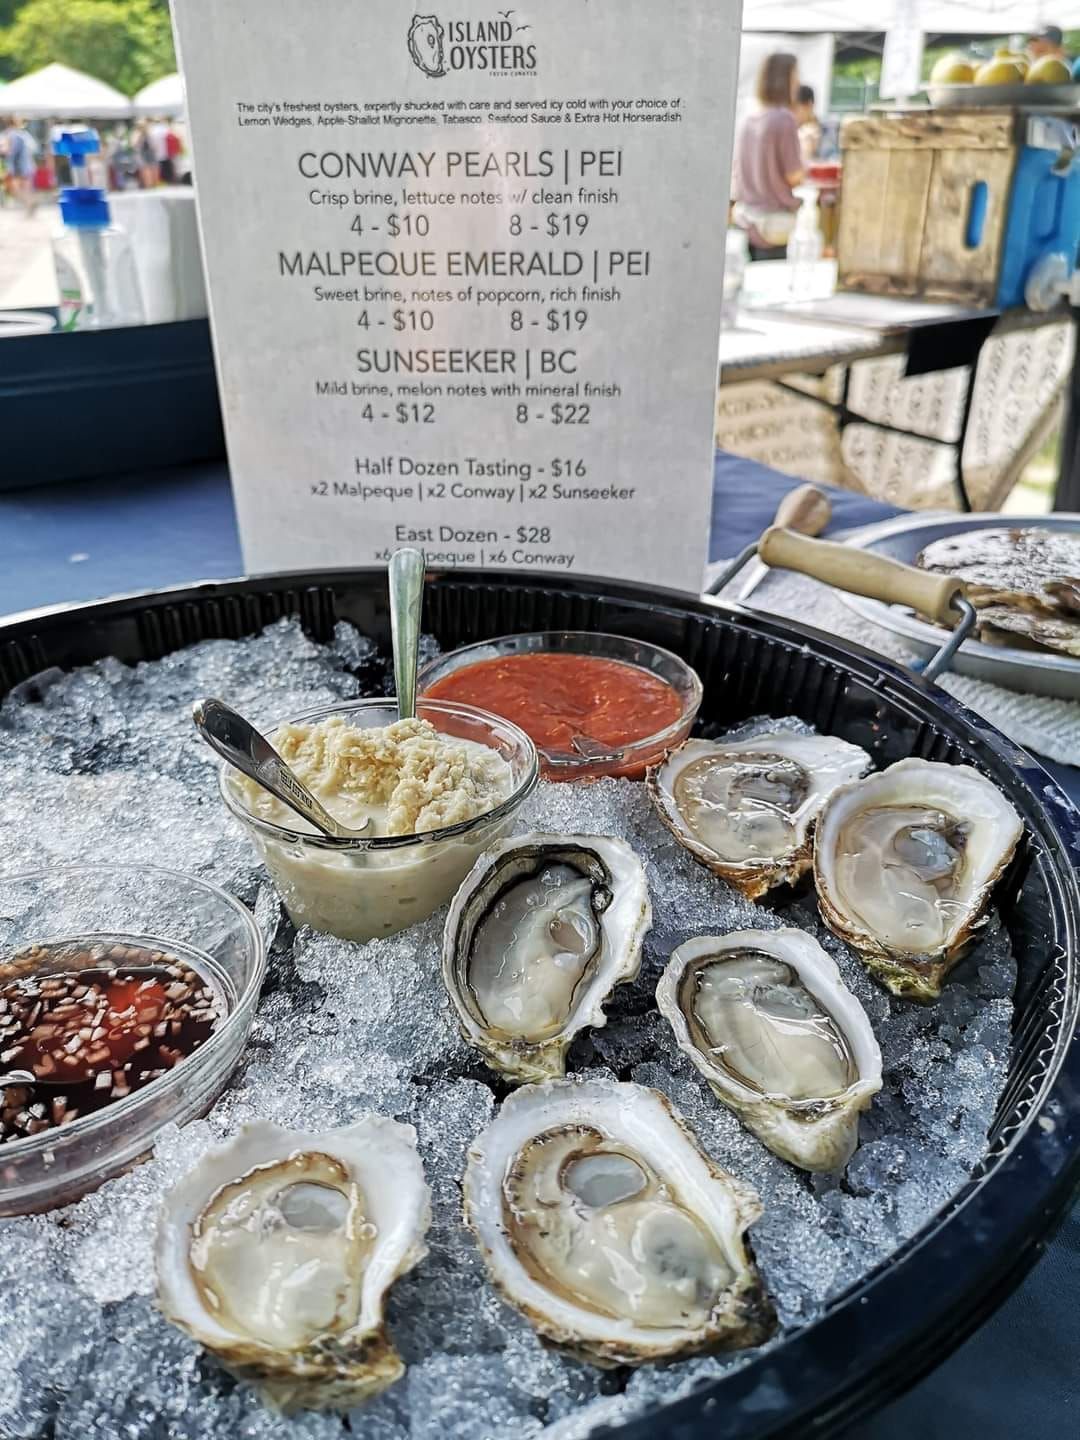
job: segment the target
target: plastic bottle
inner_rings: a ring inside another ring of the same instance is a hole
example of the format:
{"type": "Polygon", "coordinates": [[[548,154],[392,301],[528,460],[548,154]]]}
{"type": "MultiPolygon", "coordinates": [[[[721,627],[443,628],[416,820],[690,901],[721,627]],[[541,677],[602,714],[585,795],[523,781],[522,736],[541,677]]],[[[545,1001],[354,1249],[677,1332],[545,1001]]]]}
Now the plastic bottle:
{"type": "Polygon", "coordinates": [[[60,300],[60,329],[66,331],[145,324],[145,313],[130,236],[112,221],[105,189],[90,184],[89,161],[101,151],[98,133],[88,128],[61,132],[53,141],[54,153],[70,158],[73,184],[61,190],[59,200],[62,224],[53,237],[53,250],[60,300]]]}
{"type": "Polygon", "coordinates": [[[810,186],[802,186],[794,192],[802,201],[788,245],[788,261],[791,271],[791,296],[796,299],[813,298],[819,285],[817,267],[823,256],[824,243],[820,226],[817,190],[810,186]]]}
{"type": "Polygon", "coordinates": [[[749,256],[748,239],[745,231],[730,226],[725,233],[725,261],[723,281],[722,322],[725,327],[734,327],[737,323],[739,299],[743,287],[749,256]]]}

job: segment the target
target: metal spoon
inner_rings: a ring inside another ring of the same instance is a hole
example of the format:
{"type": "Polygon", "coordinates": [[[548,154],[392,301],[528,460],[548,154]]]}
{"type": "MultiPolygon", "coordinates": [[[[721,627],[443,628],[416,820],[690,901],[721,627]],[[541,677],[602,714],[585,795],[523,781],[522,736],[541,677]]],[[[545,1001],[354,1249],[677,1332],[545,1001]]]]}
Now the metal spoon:
{"type": "Polygon", "coordinates": [[[262,787],[324,834],[334,839],[351,839],[361,837],[369,827],[369,820],[361,828],[351,829],[338,822],[300,781],[268,741],[242,716],[218,699],[209,698],[193,705],[193,718],[201,736],[210,747],[230,764],[262,787]]]}
{"type": "Polygon", "coordinates": [[[400,548],[392,554],[389,564],[389,584],[395,687],[399,719],[415,718],[419,639],[426,560],[423,551],[412,548],[400,548]]]}

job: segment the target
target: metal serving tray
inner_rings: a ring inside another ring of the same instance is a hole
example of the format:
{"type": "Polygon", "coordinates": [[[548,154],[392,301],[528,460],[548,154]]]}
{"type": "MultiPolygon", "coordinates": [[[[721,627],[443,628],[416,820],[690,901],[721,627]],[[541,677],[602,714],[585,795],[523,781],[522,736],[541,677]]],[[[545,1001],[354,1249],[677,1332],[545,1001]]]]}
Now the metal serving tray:
{"type": "MultiPolygon", "coordinates": [[[[801,625],[665,591],[600,579],[455,571],[428,578],[424,625],[446,649],[508,633],[559,629],[615,632],[670,648],[698,670],[705,690],[699,723],[708,734],[756,714],[797,715],[824,731],[865,746],[880,767],[907,755],[975,765],[1003,790],[1024,820],[1024,839],[997,899],[1019,966],[1010,1070],[984,1154],[963,1189],[892,1257],[831,1303],[822,1317],[709,1384],[621,1428],[619,1440],[780,1440],[824,1440],[881,1405],[938,1363],[988,1316],[1033,1264],[1080,1182],[1080,1048],[1074,1042],[1080,996],[1080,817],[1041,766],[940,689],[871,653],[801,625]]],[[[328,640],[338,619],[348,619],[388,650],[390,630],[384,569],[260,576],[17,616],[0,623],[0,696],[49,668],[88,664],[111,654],[127,664],[152,659],[197,641],[250,634],[284,615],[297,615],[315,639],[328,640]]]]}
{"type": "Polygon", "coordinates": [[[1014,106],[1037,110],[1049,107],[1067,107],[1075,109],[1080,105],[1080,84],[1031,84],[1021,83],[990,85],[969,83],[929,84],[926,89],[932,104],[936,108],[997,108],[1014,106]]]}
{"type": "MultiPolygon", "coordinates": [[[[918,518],[906,515],[851,531],[840,537],[846,544],[874,551],[914,566],[919,552],[933,541],[970,530],[1035,527],[1080,534],[1080,513],[1027,516],[994,514],[960,515],[949,513],[918,518]]],[[[1019,691],[1070,700],[1080,700],[1080,658],[1009,646],[990,645],[968,638],[953,658],[951,670],[1019,691]]],[[[838,599],[863,619],[903,639],[921,658],[930,659],[940,648],[947,632],[905,608],[835,590],[838,599]]],[[[770,572],[755,561],[739,594],[744,604],[770,572]]]]}

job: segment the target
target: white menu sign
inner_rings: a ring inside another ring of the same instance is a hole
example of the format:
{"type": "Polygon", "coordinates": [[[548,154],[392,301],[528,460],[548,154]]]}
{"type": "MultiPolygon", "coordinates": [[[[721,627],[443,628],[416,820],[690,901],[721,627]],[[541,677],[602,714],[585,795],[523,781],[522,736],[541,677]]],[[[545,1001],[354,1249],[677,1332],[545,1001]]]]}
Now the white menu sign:
{"type": "Polygon", "coordinates": [[[740,0],[538,0],[513,6],[466,0],[173,0],[184,71],[220,383],[242,541],[249,570],[373,565],[402,543],[422,545],[431,563],[603,574],[698,591],[706,551],[711,495],[714,395],[740,16],[740,0]]]}

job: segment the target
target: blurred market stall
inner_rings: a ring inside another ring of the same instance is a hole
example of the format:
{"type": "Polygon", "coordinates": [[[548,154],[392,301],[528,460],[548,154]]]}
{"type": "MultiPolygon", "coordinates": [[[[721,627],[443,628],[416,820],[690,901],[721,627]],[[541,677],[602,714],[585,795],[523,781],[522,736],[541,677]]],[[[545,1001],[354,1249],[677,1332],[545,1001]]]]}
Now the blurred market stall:
{"type": "MultiPolygon", "coordinates": [[[[837,246],[838,272],[806,290],[807,265],[768,265],[769,275],[749,276],[742,311],[722,339],[716,441],[736,454],[906,506],[993,509],[1002,505],[1028,460],[1060,423],[1065,397],[1076,391],[1069,413],[1080,412],[1080,383],[1073,374],[1075,314],[1070,312],[1080,238],[1080,171],[1074,161],[1080,127],[1080,87],[1021,86],[990,109],[976,106],[978,86],[931,98],[960,108],[934,108],[906,99],[923,89],[923,45],[944,45],[986,57],[1002,37],[1036,34],[1045,24],[1080,26],[1080,5],[1002,0],[868,0],[853,31],[851,6],[841,0],[814,0],[797,11],[774,0],[746,0],[739,107],[751,105],[754,67],[770,51],[790,51],[827,111],[833,54],[885,53],[881,91],[895,98],[894,109],[845,121],[838,131],[844,194],[837,246]]],[[[1058,506],[1079,504],[1080,481],[1069,458],[1077,447],[1075,425],[1067,424],[1058,506]]]]}
{"type": "Polygon", "coordinates": [[[132,102],[134,113],[138,116],[150,117],[159,116],[179,116],[184,114],[186,105],[183,80],[177,72],[164,76],[145,86],[134,95],[132,102]]]}

